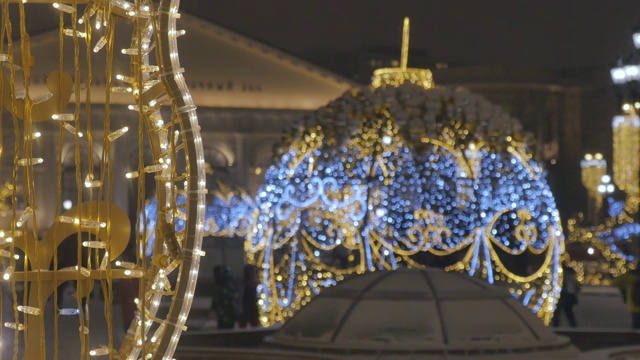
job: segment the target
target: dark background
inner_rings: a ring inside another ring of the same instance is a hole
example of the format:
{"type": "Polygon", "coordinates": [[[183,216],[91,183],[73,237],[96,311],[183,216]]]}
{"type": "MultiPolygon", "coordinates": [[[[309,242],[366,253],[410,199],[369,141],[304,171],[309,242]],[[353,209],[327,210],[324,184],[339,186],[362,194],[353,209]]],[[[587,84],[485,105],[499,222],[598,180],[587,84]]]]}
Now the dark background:
{"type": "MultiPolygon", "coordinates": [[[[632,0],[603,1],[599,0],[530,0],[526,1],[498,0],[341,0],[230,0],[223,1],[197,0],[181,0],[180,9],[234,30],[308,60],[328,56],[354,56],[363,48],[374,46],[399,47],[403,17],[410,16],[412,32],[411,48],[418,51],[426,51],[433,61],[452,64],[563,67],[606,66],[618,57],[632,51],[631,30],[640,23],[640,1],[632,0]]],[[[42,21],[30,22],[27,29],[32,35],[57,26],[56,10],[49,5],[30,4],[26,7],[27,15],[43,12],[42,21]]]]}
{"type": "MultiPolygon", "coordinates": [[[[181,0],[180,11],[192,14],[262,42],[364,84],[370,83],[371,69],[369,60],[381,54],[396,56],[399,52],[403,17],[411,17],[411,37],[409,66],[437,68],[439,63],[451,68],[476,67],[495,68],[496,81],[513,81],[509,74],[545,71],[552,73],[552,78],[539,79],[539,83],[582,88],[581,129],[580,134],[563,134],[564,137],[576,137],[582,153],[602,152],[607,159],[611,159],[611,117],[618,112],[618,96],[609,76],[609,70],[618,58],[634,53],[631,35],[633,29],[640,25],[640,1],[636,0],[481,0],[269,0],[181,0]]],[[[549,168],[551,184],[564,219],[576,211],[584,209],[586,194],[580,183],[578,161],[574,156],[568,161],[549,168]]],[[[49,5],[30,5],[26,9],[28,18],[38,17],[43,21],[29,22],[27,31],[33,35],[57,27],[57,11],[49,5]]],[[[11,15],[14,19],[18,12],[12,10],[11,15]]],[[[434,79],[439,83],[437,70],[434,79]]]]}

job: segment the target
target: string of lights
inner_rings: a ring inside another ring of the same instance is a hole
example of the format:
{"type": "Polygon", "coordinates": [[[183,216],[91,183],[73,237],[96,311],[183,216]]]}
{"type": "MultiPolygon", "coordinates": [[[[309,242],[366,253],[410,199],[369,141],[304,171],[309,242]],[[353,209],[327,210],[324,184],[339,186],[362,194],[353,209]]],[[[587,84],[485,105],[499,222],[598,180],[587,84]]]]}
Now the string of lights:
{"type": "MultiPolygon", "coordinates": [[[[253,199],[248,195],[244,189],[238,187],[233,188],[217,180],[217,188],[205,202],[205,208],[203,236],[228,237],[246,237],[252,225],[252,215],[256,209],[253,199]]],[[[158,221],[158,201],[156,196],[145,201],[144,214],[140,213],[139,232],[145,237],[146,251],[147,256],[151,256],[155,243],[155,231],[158,221]]],[[[180,232],[184,231],[185,225],[185,219],[187,215],[185,207],[186,199],[184,191],[179,190],[175,199],[176,208],[175,219],[175,231],[180,232]]]]}
{"type": "Polygon", "coordinates": [[[612,279],[628,270],[636,268],[638,260],[636,256],[630,254],[628,249],[622,249],[619,245],[634,237],[640,236],[640,225],[625,213],[615,216],[610,216],[601,223],[594,226],[581,226],[582,221],[580,217],[568,219],[567,226],[569,233],[567,244],[579,243],[597,250],[604,258],[594,260],[592,264],[587,264],[591,268],[586,270],[585,265],[589,261],[582,261],[570,260],[570,266],[577,270],[578,281],[590,285],[610,285],[612,279]]]}
{"type": "Polygon", "coordinates": [[[632,114],[615,116],[612,123],[613,131],[614,181],[620,189],[630,194],[637,196],[639,192],[638,188],[640,183],[637,172],[633,172],[633,169],[638,169],[640,166],[640,161],[637,156],[640,152],[640,120],[637,115],[632,114]]]}
{"type": "Polygon", "coordinates": [[[57,69],[46,79],[49,93],[37,98],[31,98],[31,69],[34,65],[26,24],[25,1],[2,2],[2,26],[0,62],[9,72],[0,71],[2,105],[11,113],[14,127],[13,178],[11,184],[11,227],[0,232],[0,250],[9,259],[3,263],[2,280],[11,286],[13,314],[3,326],[14,333],[13,356],[31,359],[58,358],[58,332],[70,330],[59,328],[58,317],[73,315],[79,320],[77,358],[104,356],[119,359],[172,359],[192,303],[197,278],[203,229],[205,182],[203,151],[194,105],[185,82],[177,51],[178,1],[164,0],[159,2],[111,0],[107,1],[82,1],[83,5],[51,2],[59,23],[59,54],[57,69]],[[113,168],[115,147],[121,137],[130,137],[129,128],[136,128],[140,159],[138,170],[129,171],[126,178],[137,182],[138,201],[145,193],[144,175],[155,177],[155,193],[160,204],[154,229],[155,243],[145,254],[147,228],[135,233],[135,262],[122,261],[119,257],[125,252],[132,226],[126,213],[113,203],[113,185],[125,182],[113,168]],[[61,205],[62,154],[65,143],[70,143],[75,172],[76,204],[61,212],[59,205],[49,204],[55,211],[53,223],[39,240],[37,219],[43,214],[42,207],[36,207],[43,195],[35,184],[43,179],[34,173],[34,168],[53,170],[57,177],[56,202],[61,205]],[[118,350],[113,340],[113,282],[117,279],[136,280],[139,284],[135,316],[118,350]],[[104,312],[108,336],[107,344],[92,349],[90,338],[93,328],[88,314],[93,303],[89,296],[96,281],[101,283],[104,295],[104,312]],[[130,108],[139,115],[127,126],[113,129],[110,98],[116,92],[130,96],[130,108]],[[49,122],[59,127],[57,154],[51,157],[35,145],[42,134],[32,128],[36,122],[49,122]],[[74,235],[84,240],[77,242],[77,266],[59,268],[57,247],[74,235]],[[77,287],[76,306],[63,309],[57,300],[58,285],[75,280],[77,287]],[[115,29],[134,29],[129,47],[115,52],[115,29]],[[53,321],[54,339],[45,338],[45,304],[53,296],[53,321]],[[103,88],[92,80],[94,75],[91,65],[98,58],[104,58],[106,83],[103,88]],[[91,118],[91,95],[103,91],[105,116],[91,118]],[[12,41],[10,12],[19,11],[20,43],[16,47],[12,41]],[[130,74],[113,74],[114,62],[130,63],[130,74]],[[164,319],[157,318],[160,302],[164,299],[172,303],[164,319]],[[144,146],[151,147],[152,164],[144,164],[144,146]],[[64,42],[73,50],[73,59],[65,59],[64,42]],[[101,164],[94,164],[93,149],[101,152],[101,164]],[[44,158],[56,159],[58,164],[48,168],[44,158]],[[46,344],[53,340],[53,354],[46,354],[46,344]],[[65,63],[75,70],[73,76],[63,71],[65,63]],[[17,284],[23,284],[24,296],[17,296],[17,284]],[[175,201],[179,190],[183,195],[183,202],[175,201]],[[176,230],[176,218],[184,223],[176,230]],[[184,166],[176,166],[179,158],[184,166]],[[18,204],[18,194],[24,203],[18,204]]]}

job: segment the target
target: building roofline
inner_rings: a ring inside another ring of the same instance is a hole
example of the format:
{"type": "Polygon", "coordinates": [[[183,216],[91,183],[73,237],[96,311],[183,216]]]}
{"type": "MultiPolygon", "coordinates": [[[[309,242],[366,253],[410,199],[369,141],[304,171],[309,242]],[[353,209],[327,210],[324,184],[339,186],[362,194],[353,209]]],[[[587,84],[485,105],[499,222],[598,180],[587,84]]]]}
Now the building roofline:
{"type": "MultiPolygon", "coordinates": [[[[205,31],[203,33],[211,32],[241,44],[248,48],[258,49],[260,53],[269,57],[278,62],[284,62],[297,68],[302,69],[315,75],[331,79],[340,84],[345,84],[352,88],[361,87],[362,84],[298,57],[274,46],[252,38],[249,36],[230,29],[202,18],[196,15],[186,12],[181,12],[182,17],[178,24],[190,23],[190,27],[198,28],[205,31]]],[[[45,42],[52,36],[58,37],[58,28],[52,28],[32,35],[30,39],[32,47],[45,42]]]]}
{"type": "Polygon", "coordinates": [[[221,25],[202,18],[194,14],[186,12],[181,12],[188,15],[190,22],[193,18],[194,26],[208,28],[218,34],[235,41],[242,43],[250,48],[258,48],[262,53],[271,57],[277,61],[284,61],[296,67],[310,72],[319,74],[324,77],[332,78],[339,83],[347,84],[351,87],[361,87],[362,85],[353,80],[326,69],[309,61],[296,56],[271,44],[255,39],[250,36],[228,28],[221,25]]]}

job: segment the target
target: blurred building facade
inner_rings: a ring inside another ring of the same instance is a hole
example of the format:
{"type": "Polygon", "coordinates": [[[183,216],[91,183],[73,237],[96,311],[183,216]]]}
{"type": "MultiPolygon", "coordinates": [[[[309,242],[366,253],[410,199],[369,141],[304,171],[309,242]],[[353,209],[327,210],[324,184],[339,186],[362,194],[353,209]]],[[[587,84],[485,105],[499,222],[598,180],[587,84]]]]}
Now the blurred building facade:
{"type": "MultiPolygon", "coordinates": [[[[183,13],[180,25],[187,33],[179,38],[180,58],[198,113],[206,159],[212,169],[207,186],[214,186],[216,178],[227,184],[245,187],[251,196],[255,194],[272,159],[274,145],[307,114],[355,87],[368,86],[369,77],[362,76],[376,68],[393,65],[391,56],[378,57],[376,51],[368,52],[352,66],[358,73],[350,77],[343,76],[201,19],[183,13]]],[[[586,109],[590,99],[598,90],[566,80],[562,71],[542,69],[513,69],[432,64],[436,84],[459,85],[484,96],[493,103],[501,105],[515,117],[519,118],[526,130],[534,133],[538,146],[537,158],[546,162],[550,171],[550,182],[562,215],[580,208],[584,197],[580,184],[579,167],[585,140],[582,121],[586,112],[591,116],[601,110],[586,109]]],[[[114,165],[114,200],[135,219],[136,200],[133,187],[123,174],[138,167],[138,148],[123,140],[113,150],[119,160],[114,165]]],[[[211,278],[213,265],[229,265],[236,276],[240,274],[243,257],[242,239],[219,239],[205,242],[203,248],[209,255],[204,261],[202,273],[203,278],[211,278]]],[[[37,64],[32,70],[34,89],[45,87],[47,75],[53,70],[46,65],[45,57],[58,53],[57,29],[32,37],[32,52],[37,64]]],[[[58,127],[48,123],[39,123],[38,130],[43,134],[39,140],[45,162],[35,176],[48,177],[55,173],[58,160],[43,150],[58,146],[58,127]]],[[[114,93],[110,112],[113,125],[137,127],[138,115],[127,108],[134,98],[114,93]]],[[[43,230],[53,222],[54,210],[43,205],[55,203],[56,183],[51,183],[37,211],[43,230]]],[[[91,89],[93,103],[92,118],[100,122],[104,117],[104,109],[100,109],[100,96],[104,96],[106,79],[94,78],[91,89]]],[[[62,156],[63,183],[76,181],[72,158],[67,159],[62,156]],[[68,169],[69,177],[63,176],[68,169]]],[[[416,67],[428,62],[427,53],[416,50],[416,67]]],[[[10,178],[9,159],[4,160],[1,183],[10,178]]],[[[3,112],[3,128],[12,128],[10,114],[3,112]]],[[[62,189],[61,200],[65,201],[65,191],[72,193],[76,191],[73,185],[62,189]]],[[[73,58],[73,47],[68,47],[66,58],[73,58]]],[[[411,53],[408,64],[415,65],[411,53]]],[[[73,146],[72,140],[62,146],[73,146]]],[[[603,129],[610,129],[606,120],[603,129]]],[[[129,63],[122,62],[123,71],[129,63]]],[[[14,144],[4,143],[6,149],[14,144]]]]}
{"type": "MultiPolygon", "coordinates": [[[[210,165],[207,187],[215,187],[216,179],[226,185],[244,187],[253,195],[259,185],[264,171],[271,161],[274,145],[291,126],[308,112],[319,107],[358,84],[347,79],[260,43],[187,14],[183,14],[178,26],[186,30],[186,34],[179,38],[180,59],[191,94],[197,107],[206,162],[210,165]]],[[[58,196],[56,180],[46,182],[37,201],[38,232],[43,233],[54,222],[56,197],[60,196],[59,211],[75,205],[70,199],[76,199],[78,189],[74,157],[75,142],[73,137],[63,132],[61,144],[59,124],[52,121],[36,122],[33,127],[42,135],[37,139],[35,156],[43,158],[44,163],[35,168],[36,178],[54,180],[61,163],[61,190],[58,196]],[[62,158],[58,159],[56,150],[62,146],[62,158]]],[[[137,141],[127,141],[125,137],[137,133],[138,113],[127,108],[135,102],[131,94],[111,93],[109,113],[112,128],[129,127],[130,132],[111,147],[113,154],[113,173],[114,203],[129,213],[132,225],[136,223],[137,195],[136,182],[126,178],[125,174],[138,168],[139,152],[137,141]]],[[[59,53],[58,28],[31,37],[31,52],[35,62],[30,89],[32,98],[50,91],[46,88],[47,76],[57,69],[57,64],[48,64],[47,57],[59,53]]],[[[202,278],[213,278],[213,264],[227,263],[236,275],[240,275],[244,256],[242,239],[207,239],[202,249],[209,254],[202,263],[202,278]]],[[[106,110],[104,106],[106,81],[104,72],[96,71],[106,65],[97,61],[92,64],[94,74],[89,91],[82,91],[81,102],[90,95],[92,128],[96,128],[104,121],[106,110]]],[[[0,177],[3,182],[12,179],[12,160],[13,138],[5,135],[3,144],[5,151],[0,177]]],[[[102,133],[94,132],[93,160],[95,177],[99,175],[102,133]]],[[[128,73],[128,58],[114,58],[112,86],[123,86],[115,79],[117,72],[128,73]]],[[[12,135],[13,126],[11,114],[5,110],[2,114],[4,134],[12,135]]],[[[74,59],[73,41],[66,41],[63,52],[65,59],[74,59]]],[[[122,34],[116,33],[115,38],[123,40],[115,47],[128,48],[125,38],[130,38],[124,29],[122,34]]],[[[79,145],[84,159],[89,158],[89,149],[81,137],[79,145]]],[[[66,61],[64,70],[75,77],[76,73],[73,61],[66,61]]],[[[82,125],[89,117],[82,104],[79,110],[82,125]]],[[[146,179],[147,194],[152,194],[153,175],[146,179]]],[[[151,163],[151,154],[144,154],[145,164],[151,163]]],[[[79,70],[82,78],[86,78],[87,70],[83,67],[79,70]]],[[[83,167],[81,178],[85,177],[89,170],[83,167]]],[[[75,108],[73,97],[68,109],[75,108]]],[[[6,218],[7,225],[11,218],[10,213],[6,218]]],[[[80,54],[87,50],[81,45],[80,54]]]]}

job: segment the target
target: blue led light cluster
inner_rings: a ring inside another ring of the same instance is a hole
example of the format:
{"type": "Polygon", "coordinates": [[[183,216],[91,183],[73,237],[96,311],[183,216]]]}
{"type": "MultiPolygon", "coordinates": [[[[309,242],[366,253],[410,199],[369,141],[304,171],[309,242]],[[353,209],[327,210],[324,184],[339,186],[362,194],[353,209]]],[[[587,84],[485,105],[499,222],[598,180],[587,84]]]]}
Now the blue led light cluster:
{"type": "Polygon", "coordinates": [[[266,324],[284,321],[325,287],[334,284],[350,274],[408,266],[440,266],[452,271],[463,271],[488,281],[505,283],[514,295],[547,322],[553,312],[560,285],[558,262],[564,246],[558,213],[543,170],[531,157],[521,127],[482,99],[469,93],[439,88],[427,90],[408,84],[350,92],[315,113],[283,143],[278,161],[268,169],[256,199],[257,212],[245,245],[249,262],[260,266],[262,283],[259,287],[262,322],[266,324]],[[498,121],[483,120],[494,116],[498,121]]]}
{"type": "Polygon", "coordinates": [[[217,181],[218,189],[212,192],[212,196],[207,201],[205,213],[205,235],[232,237],[245,237],[252,226],[252,216],[256,209],[254,201],[243,189],[238,187],[232,188],[220,182],[217,181]]]}
{"type": "Polygon", "coordinates": [[[583,261],[571,261],[571,265],[577,270],[578,277],[583,283],[591,285],[611,285],[612,279],[628,270],[637,268],[638,258],[631,243],[640,236],[640,224],[636,222],[637,214],[627,212],[627,210],[636,208],[628,205],[622,200],[616,200],[607,196],[608,210],[608,217],[600,224],[590,226],[584,224],[581,216],[569,219],[568,224],[569,237],[567,243],[581,243],[587,245],[593,250],[587,255],[592,257],[590,267],[586,267],[583,261]],[[596,253],[593,249],[599,249],[596,253]]]}
{"type": "MultiPolygon", "coordinates": [[[[257,210],[254,202],[242,188],[232,188],[222,183],[218,183],[219,190],[213,191],[206,203],[204,225],[204,236],[233,237],[245,237],[252,226],[252,214],[257,210]]],[[[157,213],[158,209],[157,198],[153,197],[146,202],[145,207],[145,217],[140,216],[140,234],[147,234],[146,245],[146,252],[148,256],[152,253],[153,245],[155,241],[155,234],[154,230],[157,222],[157,213]],[[147,229],[146,233],[142,228],[143,224],[146,224],[147,229]]],[[[186,202],[186,197],[182,194],[178,194],[176,200],[176,211],[186,215],[186,211],[183,207],[186,202]]],[[[183,231],[185,224],[184,220],[178,217],[175,222],[176,231],[183,231]]]]}
{"type": "MultiPolygon", "coordinates": [[[[632,253],[633,247],[628,246],[632,240],[640,235],[640,225],[635,221],[636,215],[627,211],[636,207],[627,205],[624,200],[616,200],[608,196],[606,199],[608,206],[607,212],[609,216],[600,224],[593,226],[580,226],[581,219],[573,218],[568,220],[569,243],[584,243],[599,250],[604,259],[598,259],[599,273],[590,274],[580,273],[584,271],[578,268],[579,274],[585,283],[593,285],[608,285],[611,278],[618,276],[622,272],[635,268],[638,260],[637,255],[632,253]]],[[[581,266],[577,262],[573,262],[574,267],[581,266]]]]}

